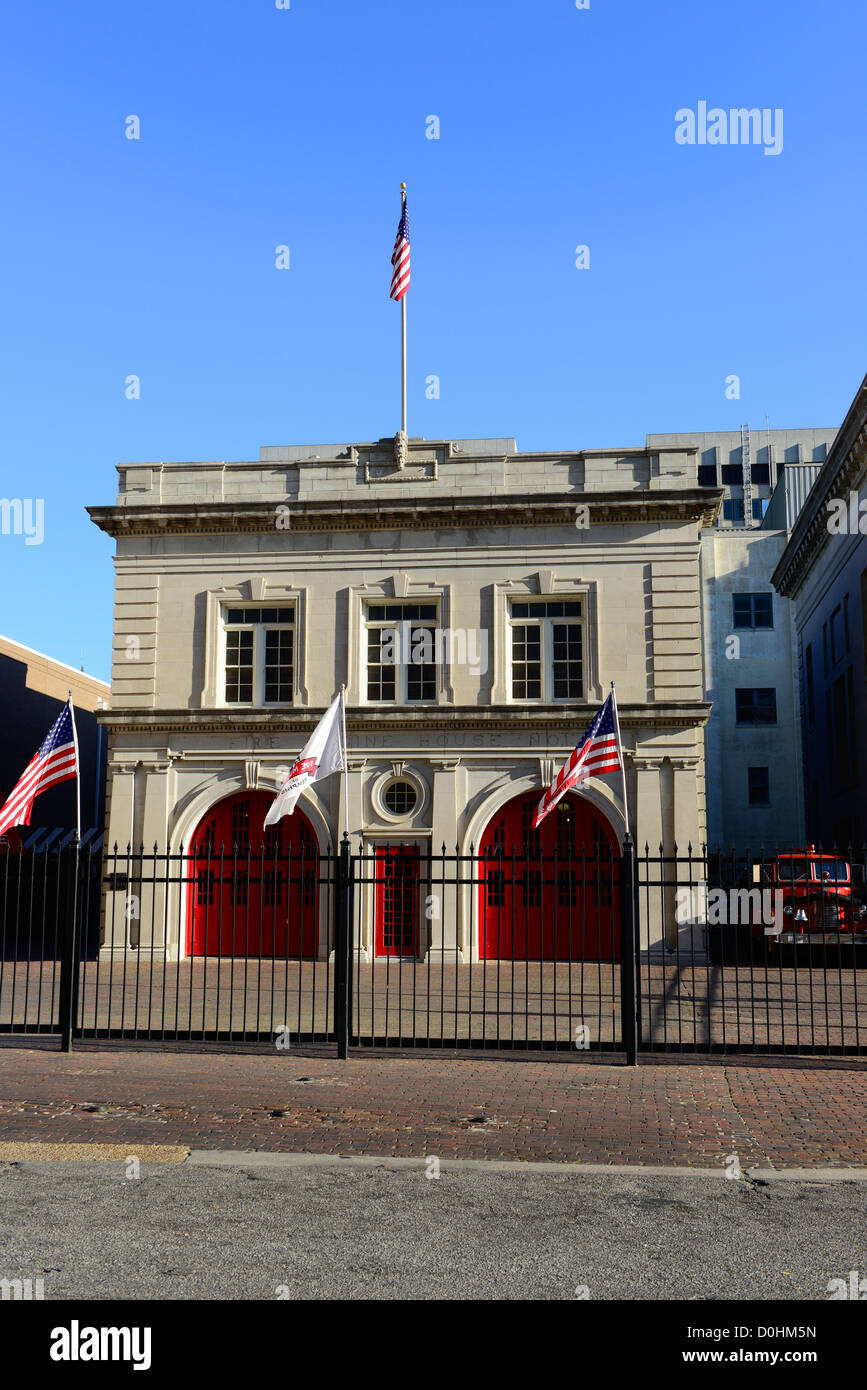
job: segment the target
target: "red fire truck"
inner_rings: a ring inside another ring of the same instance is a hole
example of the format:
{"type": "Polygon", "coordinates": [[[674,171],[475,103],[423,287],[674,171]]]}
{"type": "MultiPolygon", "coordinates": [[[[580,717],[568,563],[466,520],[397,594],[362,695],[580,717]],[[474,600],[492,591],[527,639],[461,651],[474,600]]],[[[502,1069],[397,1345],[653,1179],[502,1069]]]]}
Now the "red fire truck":
{"type": "Polygon", "coordinates": [[[754,865],[754,882],[759,882],[763,889],[782,892],[784,924],[781,934],[766,935],[763,924],[753,923],[753,936],[764,935],[769,948],[785,946],[830,945],[867,946],[867,906],[859,904],[854,893],[851,865],[841,858],[817,851],[814,845],[807,845],[806,850],[780,854],[761,865],[754,865]]]}

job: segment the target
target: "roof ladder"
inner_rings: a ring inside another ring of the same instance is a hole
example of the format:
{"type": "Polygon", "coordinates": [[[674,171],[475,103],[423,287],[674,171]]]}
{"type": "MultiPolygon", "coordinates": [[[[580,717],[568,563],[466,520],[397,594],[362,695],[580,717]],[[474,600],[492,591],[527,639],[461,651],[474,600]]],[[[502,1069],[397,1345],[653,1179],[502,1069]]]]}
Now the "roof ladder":
{"type": "Polygon", "coordinates": [[[744,525],[749,526],[753,525],[752,510],[751,483],[751,452],[750,429],[748,424],[740,426],[741,438],[741,454],[743,481],[744,515],[744,525]]]}

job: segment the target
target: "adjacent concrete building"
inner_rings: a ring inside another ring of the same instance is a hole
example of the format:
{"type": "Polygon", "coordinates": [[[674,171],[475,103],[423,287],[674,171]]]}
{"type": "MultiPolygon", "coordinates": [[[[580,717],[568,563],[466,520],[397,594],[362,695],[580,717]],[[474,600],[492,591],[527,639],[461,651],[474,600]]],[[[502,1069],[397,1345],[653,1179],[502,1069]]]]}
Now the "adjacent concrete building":
{"type": "Polygon", "coordinates": [[[647,447],[678,447],[694,452],[700,485],[723,489],[723,503],[714,525],[702,531],[702,571],[705,696],[712,708],[705,732],[708,786],[707,809],[708,845],[737,853],[801,844],[804,834],[803,774],[800,739],[795,735],[800,716],[791,604],[774,590],[771,580],[799,511],[833,444],[836,428],[750,431],[745,425],[738,431],[647,435],[647,447]]]}
{"type": "MultiPolygon", "coordinates": [[[[8,638],[0,637],[0,701],[4,715],[0,729],[0,800],[2,804],[47,735],[71,691],[75,708],[80,757],[82,836],[103,831],[105,778],[104,731],[97,723],[96,712],[109,706],[110,687],[104,682],[8,638]]],[[[9,832],[7,839],[13,844],[48,846],[72,834],[76,825],[76,784],[68,782],[46,790],[35,801],[30,825],[9,832]]]]}
{"type": "Polygon", "coordinates": [[[867,711],[867,429],[867,381],[865,377],[829,453],[804,502],[772,578],[776,590],[794,605],[806,807],[807,838],[828,845],[861,847],[867,831],[867,735],[864,728],[867,711]]]}

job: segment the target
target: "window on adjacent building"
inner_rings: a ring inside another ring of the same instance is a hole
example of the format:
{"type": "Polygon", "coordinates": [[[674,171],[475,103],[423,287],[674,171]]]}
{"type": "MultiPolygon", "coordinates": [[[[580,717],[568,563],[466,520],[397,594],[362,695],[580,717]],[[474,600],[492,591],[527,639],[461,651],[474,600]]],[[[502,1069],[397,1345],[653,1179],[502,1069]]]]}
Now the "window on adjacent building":
{"type": "Polygon", "coordinates": [[[748,800],[750,805],[766,805],[770,804],[769,785],[769,769],[766,765],[758,767],[748,767],[747,771],[748,777],[748,800]]]}
{"type": "Polygon", "coordinates": [[[293,701],[295,647],[294,608],[290,606],[264,607],[245,605],[223,609],[223,626],[225,638],[224,657],[224,696],[226,704],[243,705],[289,704],[293,701]]]}
{"type": "Polygon", "coordinates": [[[776,698],[775,688],[739,688],[735,690],[736,702],[736,723],[743,725],[771,725],[777,723],[776,698]]]}
{"type": "Polygon", "coordinates": [[[769,629],[773,627],[773,618],[772,595],[769,591],[765,593],[756,593],[734,594],[732,598],[734,628],[769,629]]]}
{"type": "Polygon", "coordinates": [[[512,600],[509,609],[511,668],[511,695],[513,699],[546,702],[583,700],[583,613],[581,600],[512,600]]]}
{"type": "Polygon", "coordinates": [[[768,462],[764,464],[753,464],[751,470],[751,480],[754,485],[761,486],[770,484],[770,466],[768,462]]]}
{"type": "Polygon", "coordinates": [[[761,520],[767,511],[769,505],[770,499],[766,498],[756,498],[752,500],[752,516],[754,520],[761,520]]]}
{"type": "Polygon", "coordinates": [[[722,481],[724,485],[743,485],[743,470],[742,466],[739,462],[738,464],[726,464],[722,465],[722,481]]]}
{"type": "Polygon", "coordinates": [[[861,602],[862,632],[862,641],[863,645],[862,650],[865,668],[865,676],[867,676],[867,567],[861,573],[860,580],[861,602]]]}
{"type": "Polygon", "coordinates": [[[717,487],[717,466],[714,464],[702,464],[698,466],[698,482],[699,486],[717,487]]]}
{"type": "Polygon", "coordinates": [[[723,503],[723,518],[735,524],[742,524],[744,520],[744,504],[742,499],[725,499],[723,503]]]}
{"type": "Polygon", "coordinates": [[[815,694],[814,677],[812,644],[807,644],[805,658],[805,670],[807,703],[808,723],[811,728],[815,725],[815,694]]]}
{"type": "Polygon", "coordinates": [[[843,642],[843,625],[842,610],[839,605],[832,612],[830,620],[830,657],[831,667],[835,666],[842,656],[844,651],[843,642]]]}
{"type": "Polygon", "coordinates": [[[368,702],[403,704],[436,702],[438,690],[437,669],[437,626],[438,610],[436,604],[377,602],[365,603],[366,651],[366,697],[368,702]]]}

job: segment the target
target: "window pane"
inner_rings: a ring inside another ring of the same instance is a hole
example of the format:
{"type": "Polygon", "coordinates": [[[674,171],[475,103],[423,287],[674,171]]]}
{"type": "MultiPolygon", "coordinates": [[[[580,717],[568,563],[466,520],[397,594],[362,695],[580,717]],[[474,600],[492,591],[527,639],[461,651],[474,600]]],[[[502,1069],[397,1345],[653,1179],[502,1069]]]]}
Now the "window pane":
{"type": "Polygon", "coordinates": [[[252,631],[241,629],[227,631],[226,638],[226,681],[225,700],[230,703],[252,702],[253,660],[253,645],[254,635],[252,631]]]}
{"type": "Polygon", "coordinates": [[[271,629],[265,631],[265,701],[271,703],[275,702],[286,703],[291,702],[293,695],[293,666],[294,632],[290,629],[271,629]]]}
{"type": "Polygon", "coordinates": [[[578,624],[555,624],[552,630],[553,642],[553,698],[558,699],[580,699],[582,695],[582,630],[578,624]]]}
{"type": "Polygon", "coordinates": [[[391,628],[370,627],[368,631],[367,666],[367,699],[371,701],[394,701],[396,696],[396,668],[394,661],[396,652],[395,629],[391,628]]]}
{"type": "Polygon", "coordinates": [[[771,628],[773,624],[772,595],[768,593],[760,593],[753,596],[754,623],[755,628],[771,628]]]}
{"type": "Polygon", "coordinates": [[[419,656],[434,655],[435,651],[434,628],[414,627],[410,634],[410,651],[402,654],[407,670],[407,700],[412,701],[427,701],[436,699],[436,667],[435,662],[418,661],[412,658],[419,656]]]}
{"type": "Polygon", "coordinates": [[[513,626],[512,631],[512,698],[525,699],[541,699],[541,627],[532,624],[513,626]]]}
{"type": "Polygon", "coordinates": [[[748,594],[736,594],[732,596],[733,614],[733,627],[738,628],[748,628],[752,626],[752,596],[748,594]]]}

